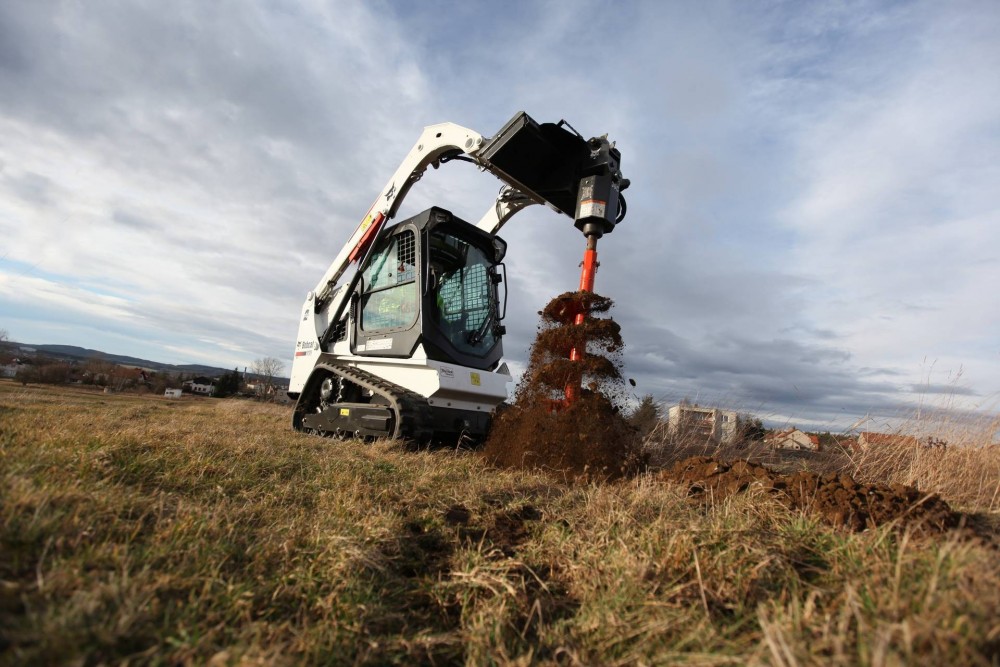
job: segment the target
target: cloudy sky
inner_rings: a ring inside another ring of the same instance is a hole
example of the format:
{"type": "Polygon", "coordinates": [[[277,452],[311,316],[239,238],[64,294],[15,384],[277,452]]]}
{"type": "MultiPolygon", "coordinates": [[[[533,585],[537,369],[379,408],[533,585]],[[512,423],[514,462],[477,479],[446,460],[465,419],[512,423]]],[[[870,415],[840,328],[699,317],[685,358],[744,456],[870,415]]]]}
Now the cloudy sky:
{"type": "MultiPolygon", "coordinates": [[[[994,2],[515,2],[100,2],[14,0],[0,3],[0,326],[19,342],[72,344],[167,362],[241,366],[267,355],[291,360],[300,306],[425,125],[451,120],[490,136],[522,108],[541,122],[565,119],[586,136],[608,133],[623,153],[623,172],[632,180],[627,221],[601,241],[597,290],[615,299],[627,346],[625,371],[639,382],[637,391],[669,402],[683,397],[750,410],[775,423],[841,429],[868,413],[882,419],[922,403],[944,401],[966,409],[997,410],[1000,379],[1000,4],[994,2]]],[[[510,245],[507,355],[514,364],[524,361],[540,307],[553,295],[575,288],[584,242],[569,220],[536,206],[518,215],[501,232],[510,245]]],[[[425,177],[403,206],[402,216],[436,204],[475,221],[491,203],[499,183],[460,162],[425,177]]]]}

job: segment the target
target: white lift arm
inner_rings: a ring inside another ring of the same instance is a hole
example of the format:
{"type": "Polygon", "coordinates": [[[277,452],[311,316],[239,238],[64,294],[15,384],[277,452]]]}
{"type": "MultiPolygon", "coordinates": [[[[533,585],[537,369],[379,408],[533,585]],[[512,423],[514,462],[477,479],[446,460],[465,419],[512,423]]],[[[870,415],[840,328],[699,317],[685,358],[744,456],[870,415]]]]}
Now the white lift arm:
{"type": "Polygon", "coordinates": [[[339,320],[349,290],[337,290],[338,283],[353,261],[362,261],[366,251],[377,244],[388,221],[393,218],[413,184],[420,180],[429,166],[438,167],[443,158],[453,158],[464,155],[482,170],[491,172],[505,184],[495,202],[477,223],[477,227],[492,234],[497,232],[515,213],[532,204],[546,203],[544,198],[522,186],[494,168],[490,162],[476,155],[487,140],[477,132],[453,123],[443,123],[425,127],[418,140],[399,166],[348,241],[335,258],[309,297],[315,302],[315,311],[326,311],[324,328],[339,320]]]}
{"type": "Polygon", "coordinates": [[[376,241],[382,228],[395,214],[412,185],[422,177],[428,166],[432,165],[436,167],[443,156],[465,153],[474,155],[483,144],[484,138],[479,133],[452,123],[444,123],[425,127],[416,143],[383,189],[379,197],[371,206],[359,226],[333,261],[315,289],[318,300],[325,300],[353,261],[368,247],[376,241]]]}
{"type": "Polygon", "coordinates": [[[546,204],[555,211],[568,215],[585,235],[600,235],[613,229],[617,220],[620,189],[628,187],[618,168],[618,153],[605,137],[584,140],[579,134],[561,128],[565,124],[539,126],[523,112],[516,115],[492,139],[451,122],[427,126],[354,232],[306,300],[313,302],[315,315],[325,314],[317,329],[333,325],[340,317],[350,289],[344,290],[338,283],[353,262],[363,263],[366,255],[376,245],[410,189],[424,174],[428,166],[438,167],[443,160],[460,159],[474,163],[480,170],[490,172],[504,183],[496,200],[475,226],[493,235],[517,212],[533,204],[546,204]],[[554,187],[541,165],[553,169],[563,180],[554,187]],[[565,173],[566,159],[574,170],[572,174],[565,173]]]}

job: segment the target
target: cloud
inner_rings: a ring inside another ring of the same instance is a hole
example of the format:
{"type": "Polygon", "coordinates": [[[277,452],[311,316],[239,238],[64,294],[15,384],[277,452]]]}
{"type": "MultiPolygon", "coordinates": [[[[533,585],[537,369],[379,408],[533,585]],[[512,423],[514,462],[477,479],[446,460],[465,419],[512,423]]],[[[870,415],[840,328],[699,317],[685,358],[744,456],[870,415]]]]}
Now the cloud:
{"type": "Polygon", "coordinates": [[[17,176],[10,176],[5,179],[4,187],[26,203],[35,206],[43,207],[52,203],[53,193],[52,195],[53,182],[44,176],[33,172],[24,172],[17,176]]]}
{"type": "Polygon", "coordinates": [[[994,184],[1000,175],[994,158],[1000,148],[1000,81],[987,73],[1000,65],[1000,53],[993,36],[1000,23],[996,7],[973,4],[959,12],[934,4],[918,4],[905,9],[904,36],[895,21],[871,22],[866,37],[894,45],[891,50],[860,51],[844,57],[845,66],[829,73],[832,83],[823,88],[848,91],[821,106],[795,130],[796,154],[802,169],[800,194],[791,199],[781,218],[798,237],[790,270],[811,273],[822,280],[803,314],[815,327],[840,329],[859,362],[906,366],[929,354],[946,354],[954,366],[975,356],[981,378],[996,377],[997,363],[978,351],[996,346],[987,332],[1000,326],[1000,312],[981,306],[984,286],[1000,280],[1000,262],[994,249],[1000,241],[994,221],[1000,205],[994,184]],[[875,75],[863,74],[874,61],[875,75]]]}
{"type": "MultiPolygon", "coordinates": [[[[1000,283],[997,227],[1000,135],[999,13],[992,3],[945,4],[852,2],[821,6],[628,3],[609,13],[604,3],[405,4],[315,1],[292,5],[180,2],[164,7],[0,4],[0,87],[20,93],[0,97],[0,274],[21,296],[3,296],[24,322],[106,321],[117,345],[155,345],[166,361],[183,362],[194,353],[228,366],[261,356],[287,357],[303,298],[339,250],[425,125],[449,120],[490,134],[522,107],[543,122],[564,118],[586,136],[608,133],[622,149],[624,174],[632,179],[628,219],[599,243],[598,290],[614,298],[628,348],[625,368],[658,397],[696,395],[765,408],[779,420],[805,416],[845,424],[870,410],[889,410],[911,399],[914,385],[948,385],[947,373],[964,366],[970,393],[989,396],[1000,373],[995,336],[1000,324],[983,286],[1000,283]]],[[[505,348],[514,366],[523,365],[541,307],[553,296],[576,287],[584,240],[568,220],[535,206],[506,225],[510,297],[505,348]]],[[[474,222],[491,203],[499,183],[456,162],[428,172],[400,212],[400,218],[439,204],[474,222]]],[[[60,342],[75,343],[72,331],[50,329],[60,342]]]]}
{"type": "Polygon", "coordinates": [[[157,232],[163,229],[154,222],[144,218],[140,215],[132,213],[126,210],[117,209],[112,212],[111,217],[112,221],[126,227],[141,231],[157,232]]]}
{"type": "Polygon", "coordinates": [[[953,385],[933,384],[916,384],[911,387],[911,392],[915,394],[935,394],[951,396],[979,396],[978,392],[970,388],[953,385]]]}

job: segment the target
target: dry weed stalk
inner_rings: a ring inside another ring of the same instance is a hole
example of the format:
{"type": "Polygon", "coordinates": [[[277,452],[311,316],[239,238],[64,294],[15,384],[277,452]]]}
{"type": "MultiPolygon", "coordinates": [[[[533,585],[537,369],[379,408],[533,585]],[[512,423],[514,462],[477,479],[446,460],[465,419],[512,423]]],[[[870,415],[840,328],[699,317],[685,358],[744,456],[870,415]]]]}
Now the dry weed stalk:
{"type": "Polygon", "coordinates": [[[1000,428],[1000,416],[989,414],[955,416],[954,412],[924,410],[907,420],[893,433],[894,439],[856,451],[852,457],[853,474],[861,480],[913,486],[923,491],[939,494],[955,506],[968,510],[994,513],[1000,511],[1000,445],[995,441],[1000,428]]]}

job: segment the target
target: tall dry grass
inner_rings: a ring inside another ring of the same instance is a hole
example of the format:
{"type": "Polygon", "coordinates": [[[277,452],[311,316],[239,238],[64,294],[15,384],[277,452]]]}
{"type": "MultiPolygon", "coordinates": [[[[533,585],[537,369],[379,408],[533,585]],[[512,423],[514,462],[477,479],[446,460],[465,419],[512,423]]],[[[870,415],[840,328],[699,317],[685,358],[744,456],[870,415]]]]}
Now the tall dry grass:
{"type": "Polygon", "coordinates": [[[810,470],[821,473],[839,473],[848,469],[851,461],[845,450],[839,447],[818,452],[804,451],[778,450],[760,440],[737,438],[731,442],[717,442],[696,433],[669,433],[666,421],[662,421],[643,438],[642,450],[648,457],[649,465],[654,468],[668,467],[676,462],[692,456],[707,456],[726,461],[744,460],[763,465],[780,472],[791,472],[799,470],[810,470]]]}
{"type": "Polygon", "coordinates": [[[851,472],[860,479],[913,486],[921,490],[939,494],[955,506],[971,511],[994,513],[1000,512],[1000,447],[995,440],[1000,428],[1000,416],[986,412],[974,413],[926,409],[912,415],[890,433],[899,436],[898,441],[866,448],[852,453],[851,472]]]}
{"type": "Polygon", "coordinates": [[[398,443],[331,442],[291,432],[284,408],[227,400],[170,401],[37,388],[26,392],[0,381],[0,664],[632,665],[675,664],[727,665],[996,664],[1000,659],[1000,564],[989,546],[950,535],[926,540],[888,526],[857,534],[836,529],[754,491],[709,505],[691,502],[684,488],[661,482],[651,475],[611,484],[568,484],[536,473],[490,469],[474,451],[409,451],[398,443]]]}
{"type": "Polygon", "coordinates": [[[725,460],[744,459],[785,472],[807,469],[822,473],[846,473],[863,482],[882,484],[901,484],[940,495],[957,508],[972,512],[1000,513],[1000,414],[986,410],[969,410],[947,399],[941,407],[927,407],[888,421],[874,430],[897,437],[898,441],[862,449],[854,447],[857,437],[849,431],[835,437],[843,443],[815,453],[775,450],[762,442],[739,439],[730,443],[718,443],[695,433],[670,433],[664,419],[644,437],[643,447],[653,467],[664,467],[689,456],[711,456],[725,460]]]}

